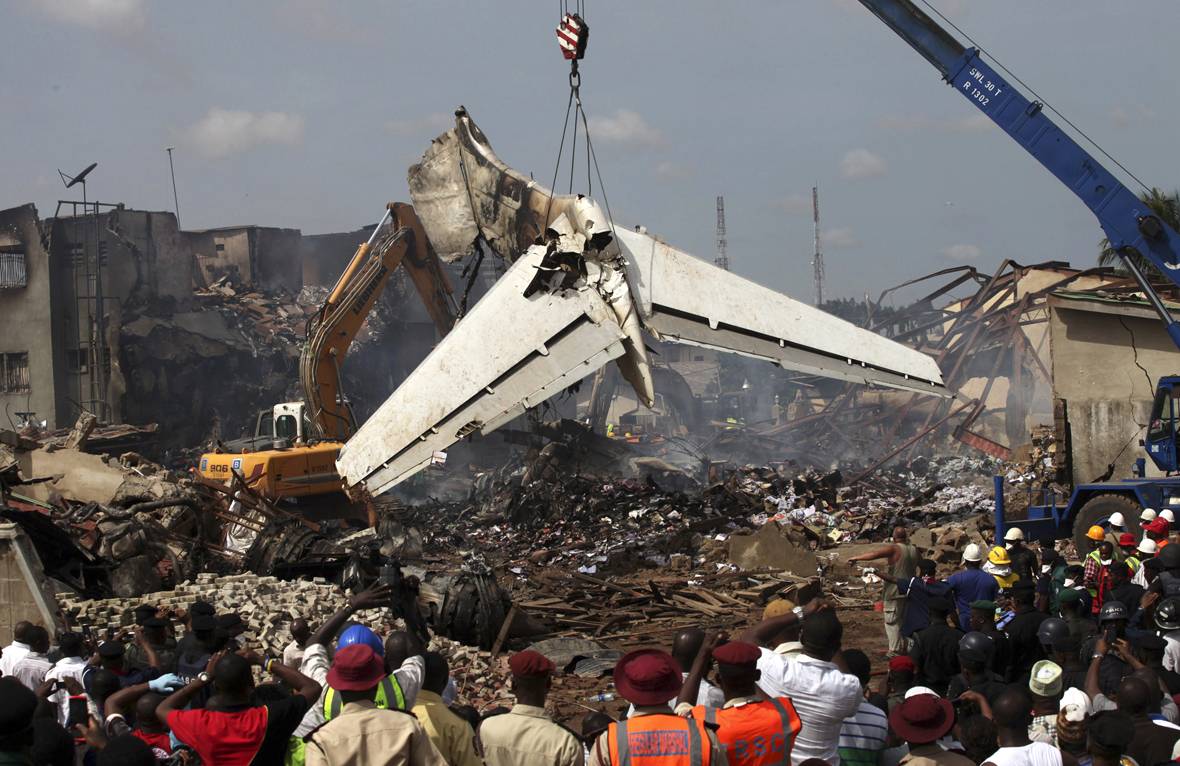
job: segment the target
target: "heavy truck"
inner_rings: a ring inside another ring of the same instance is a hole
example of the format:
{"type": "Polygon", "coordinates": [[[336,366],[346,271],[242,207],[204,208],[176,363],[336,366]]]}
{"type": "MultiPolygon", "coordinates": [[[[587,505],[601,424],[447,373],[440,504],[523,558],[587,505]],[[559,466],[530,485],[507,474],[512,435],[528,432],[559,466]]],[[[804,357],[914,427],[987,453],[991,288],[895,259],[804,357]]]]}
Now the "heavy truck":
{"type": "MultiPolygon", "coordinates": [[[[1068,188],[1093,212],[1108,241],[1164,325],[1173,343],[1180,349],[1180,326],[1136,260],[1143,257],[1166,279],[1180,286],[1180,235],[1049,117],[1042,102],[1029,99],[982,56],[980,49],[964,45],[911,0],[859,0],[867,8],[936,68],[947,84],[976,107],[1068,188]]],[[[1128,519],[1137,519],[1142,508],[1180,510],[1180,459],[1177,441],[1177,426],[1180,415],[1180,374],[1159,378],[1145,438],[1141,442],[1147,456],[1137,460],[1132,478],[1078,484],[1067,499],[1045,491],[1040,503],[1030,504],[1025,520],[1005,519],[1003,480],[995,478],[995,509],[997,538],[1011,527],[1021,528],[1027,537],[1039,539],[1074,538],[1079,551],[1088,549],[1084,534],[1090,526],[1104,525],[1116,511],[1128,519]],[[1164,474],[1163,478],[1146,476],[1147,458],[1164,474]]],[[[1140,535],[1138,527],[1131,523],[1131,530],[1140,535]]]]}
{"type": "Polygon", "coordinates": [[[342,367],[351,345],[398,266],[406,270],[439,333],[445,336],[455,322],[450,300],[451,286],[411,204],[391,202],[367,241],[360,244],[319,310],[309,318],[305,343],[300,355],[300,381],[305,400],[279,403],[256,414],[253,435],[224,444],[200,457],[198,472],[203,479],[230,484],[235,475],[248,486],[273,501],[339,495],[344,488],[335,463],[343,443],[356,431],[357,422],[342,386],[342,367]]]}

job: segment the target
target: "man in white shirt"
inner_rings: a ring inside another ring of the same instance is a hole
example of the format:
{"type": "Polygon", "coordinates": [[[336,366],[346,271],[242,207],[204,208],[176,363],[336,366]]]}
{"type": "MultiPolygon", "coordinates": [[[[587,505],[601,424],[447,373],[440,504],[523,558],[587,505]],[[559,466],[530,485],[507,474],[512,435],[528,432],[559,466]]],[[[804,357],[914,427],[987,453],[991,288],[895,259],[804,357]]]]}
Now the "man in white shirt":
{"type": "Polygon", "coordinates": [[[996,726],[999,749],[986,759],[983,766],[1062,766],[1063,762],[1060,750],[1044,742],[1032,742],[1027,734],[1032,718],[1030,697],[1021,688],[1012,686],[998,696],[992,710],[992,717],[996,726]]]}
{"type": "Polygon", "coordinates": [[[13,639],[12,643],[4,647],[0,656],[0,676],[11,676],[16,663],[20,661],[29,651],[29,646],[27,642],[27,632],[33,625],[27,621],[20,621],[13,627],[13,639]]]}
{"type": "Polygon", "coordinates": [[[50,648],[50,641],[48,631],[43,626],[30,626],[25,635],[29,648],[28,653],[14,665],[11,675],[34,692],[44,682],[46,675],[53,665],[48,659],[47,655],[50,648]]]}
{"type": "Polygon", "coordinates": [[[741,640],[748,642],[760,647],[761,655],[757,665],[762,677],[761,687],[769,691],[785,664],[798,658],[802,652],[802,644],[798,641],[801,622],[800,618],[804,610],[789,600],[780,598],[771,601],[764,610],[762,622],[742,635],[741,640]]]}
{"type": "Polygon", "coordinates": [[[793,661],[763,648],[759,668],[762,672],[759,685],[769,698],[790,697],[803,725],[791,753],[792,763],[797,766],[807,759],[820,758],[832,766],[841,766],[838,750],[840,733],[844,720],[857,712],[863,699],[860,680],[855,676],[841,672],[831,660],[840,651],[843,629],[835,613],[818,598],[802,609],[763,622],[743,634],[741,641],[764,643],[767,637],[779,634],[784,628],[802,621],[801,637],[802,653],[793,661]]]}
{"type": "MultiPolygon", "coordinates": [[[[87,665],[84,636],[76,633],[67,633],[60,638],[59,647],[62,657],[46,674],[45,679],[64,683],[66,679],[72,678],[81,685],[83,672],[87,665]]],[[[58,705],[58,722],[64,726],[68,722],[69,702],[69,692],[62,686],[49,699],[58,705]]]]}
{"type": "MultiPolygon", "coordinates": [[[[300,739],[325,723],[325,702],[331,688],[327,682],[327,676],[331,666],[328,645],[355,611],[383,607],[391,603],[391,590],[388,585],[378,585],[370,590],[354,595],[346,606],[333,615],[309,637],[299,672],[321,684],[322,690],[319,700],[310,707],[293,736],[300,739]]],[[[413,638],[404,633],[395,633],[388,637],[382,649],[387,670],[402,693],[406,711],[412,707],[422,686],[425,670],[424,660],[419,647],[411,646],[413,638]]],[[[395,707],[392,701],[387,701],[389,708],[395,707]]]]}
{"type": "Polygon", "coordinates": [[[283,650],[282,660],[283,664],[296,670],[300,670],[301,665],[305,652],[305,648],[311,633],[310,627],[305,619],[299,618],[293,621],[290,628],[292,640],[283,650]]]}

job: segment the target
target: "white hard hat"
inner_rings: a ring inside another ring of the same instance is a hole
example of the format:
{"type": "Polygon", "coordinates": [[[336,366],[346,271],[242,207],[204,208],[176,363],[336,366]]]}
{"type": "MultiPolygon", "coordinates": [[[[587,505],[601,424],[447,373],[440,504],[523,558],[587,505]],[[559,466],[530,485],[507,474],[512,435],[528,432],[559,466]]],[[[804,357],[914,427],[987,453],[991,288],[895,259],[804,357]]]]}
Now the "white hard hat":
{"type": "Polygon", "coordinates": [[[1004,536],[1004,541],[1023,541],[1025,538],[1024,534],[1020,528],[1013,527],[1007,530],[1004,536]]]}
{"type": "Polygon", "coordinates": [[[1154,555],[1157,551],[1157,543],[1153,540],[1145,536],[1138,544],[1137,549],[1141,553],[1154,555]]]}
{"type": "Polygon", "coordinates": [[[1121,527],[1125,527],[1125,520],[1123,514],[1120,512],[1116,512],[1109,517],[1109,522],[1111,526],[1121,527]]]}
{"type": "Polygon", "coordinates": [[[1157,515],[1155,510],[1150,508],[1145,508],[1141,513],[1139,517],[1142,522],[1149,522],[1154,520],[1157,515]]]}
{"type": "Polygon", "coordinates": [[[908,700],[909,699],[921,695],[926,695],[939,696],[932,688],[924,686],[914,686],[907,690],[904,695],[904,699],[908,700]]]}
{"type": "Polygon", "coordinates": [[[981,547],[977,544],[973,543],[966,546],[962,557],[964,561],[975,562],[980,562],[982,559],[982,552],[981,547]]]}
{"type": "Polygon", "coordinates": [[[1159,518],[1164,518],[1170,523],[1175,523],[1175,518],[1173,513],[1171,509],[1163,509],[1158,515],[1159,518]]]}

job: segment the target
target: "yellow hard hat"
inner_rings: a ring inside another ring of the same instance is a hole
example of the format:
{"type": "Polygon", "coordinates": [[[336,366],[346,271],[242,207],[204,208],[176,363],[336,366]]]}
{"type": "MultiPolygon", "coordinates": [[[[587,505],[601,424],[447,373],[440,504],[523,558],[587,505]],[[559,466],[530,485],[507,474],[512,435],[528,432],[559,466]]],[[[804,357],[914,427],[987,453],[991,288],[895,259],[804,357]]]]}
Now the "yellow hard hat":
{"type": "Polygon", "coordinates": [[[764,610],[763,616],[763,620],[779,617],[792,612],[797,605],[790,600],[783,598],[777,598],[768,603],[764,610]]]}
{"type": "Polygon", "coordinates": [[[1106,536],[1104,529],[1101,526],[1095,525],[1089,528],[1086,534],[1087,537],[1093,541],[1100,542],[1104,540],[1106,536]]]}
{"type": "Polygon", "coordinates": [[[998,566],[1009,566],[1011,563],[1007,550],[1001,546],[997,546],[989,551],[988,559],[991,564],[998,566]]]}

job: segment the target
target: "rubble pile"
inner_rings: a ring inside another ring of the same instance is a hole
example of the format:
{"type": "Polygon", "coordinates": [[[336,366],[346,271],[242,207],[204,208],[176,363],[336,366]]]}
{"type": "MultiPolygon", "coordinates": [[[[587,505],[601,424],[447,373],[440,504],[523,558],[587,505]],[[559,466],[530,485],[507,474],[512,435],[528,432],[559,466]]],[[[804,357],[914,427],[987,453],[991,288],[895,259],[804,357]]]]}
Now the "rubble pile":
{"type": "Polygon", "coordinates": [[[430,640],[428,648],[443,655],[448,660],[451,676],[458,690],[458,698],[482,711],[500,705],[511,706],[514,699],[511,694],[510,673],[507,662],[508,653],[496,658],[491,652],[468,646],[435,634],[430,640]]]}
{"type": "MultiPolygon", "coordinates": [[[[438,544],[487,551],[506,560],[529,559],[577,567],[587,572],[630,570],[641,564],[660,566],[669,562],[670,554],[693,550],[702,533],[749,526],[748,517],[762,511],[767,490],[749,477],[771,469],[747,469],[694,494],[665,491],[654,483],[627,479],[611,479],[579,474],[540,479],[518,488],[498,488],[475,502],[418,505],[406,511],[406,523],[418,526],[438,544]]],[[[778,477],[767,486],[782,486],[787,481],[778,477]]]]}
{"type": "Polygon", "coordinates": [[[948,521],[962,521],[977,515],[988,515],[993,507],[991,478],[1002,466],[992,458],[969,456],[917,458],[907,469],[881,471],[859,483],[841,489],[839,503],[843,510],[835,525],[840,534],[832,536],[834,540],[884,540],[890,536],[895,526],[933,525],[948,521]]]}
{"type": "MultiPolygon", "coordinates": [[[[150,604],[175,612],[186,611],[193,602],[200,600],[213,604],[218,614],[237,613],[246,625],[245,644],[275,656],[281,655],[283,648],[291,639],[289,631],[290,623],[296,616],[303,617],[315,626],[346,605],[346,596],[340,588],[322,579],[284,581],[273,577],[244,574],[219,577],[205,572],[171,590],[146,594],[140,597],[87,600],[69,596],[59,597],[59,605],[66,617],[78,628],[88,628],[97,635],[109,630],[116,632],[134,625],[134,609],[141,604],[150,604]]],[[[382,609],[356,613],[365,624],[382,625],[385,613],[382,609]]]]}
{"type": "Polygon", "coordinates": [[[1044,504],[1050,502],[1051,496],[1055,494],[1057,498],[1069,497],[1069,492],[1062,480],[1066,473],[1056,437],[1056,429],[1052,426],[1042,426],[1033,429],[1030,443],[1018,451],[1003,473],[1006,485],[1005,500],[1006,512],[1018,519],[1030,504],[1044,504]]]}
{"type": "Polygon", "coordinates": [[[990,478],[996,467],[991,459],[960,456],[917,461],[908,470],[879,473],[863,483],[847,485],[840,471],[801,470],[789,463],[731,470],[723,478],[695,491],[666,491],[657,482],[552,472],[527,484],[505,482],[485,487],[466,502],[426,503],[397,511],[406,523],[421,530],[431,546],[485,551],[503,562],[528,561],[575,568],[583,574],[616,573],[680,564],[685,558],[693,566],[724,557],[713,554],[731,535],[761,528],[773,520],[778,527],[801,529],[790,541],[799,548],[823,548],[837,542],[887,539],[894,526],[960,521],[991,511],[990,478]]]}
{"type": "Polygon", "coordinates": [[[227,275],[212,283],[208,288],[195,290],[194,295],[199,305],[208,310],[216,311],[224,317],[228,325],[242,332],[244,337],[253,337],[269,342],[285,341],[296,344],[303,342],[305,319],[316,311],[315,305],[297,303],[296,297],[284,291],[265,293],[258,289],[234,287],[227,275]]]}

